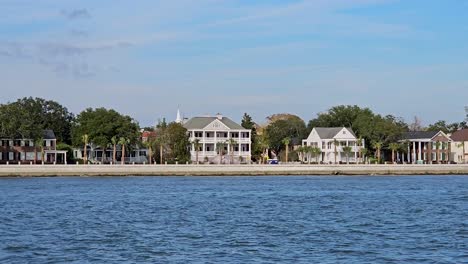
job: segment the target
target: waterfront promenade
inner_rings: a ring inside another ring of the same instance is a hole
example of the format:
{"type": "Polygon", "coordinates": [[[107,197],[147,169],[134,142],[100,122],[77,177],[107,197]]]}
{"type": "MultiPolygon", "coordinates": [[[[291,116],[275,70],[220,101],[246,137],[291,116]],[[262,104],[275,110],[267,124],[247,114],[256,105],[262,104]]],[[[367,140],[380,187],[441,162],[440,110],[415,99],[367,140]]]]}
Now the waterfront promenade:
{"type": "Polygon", "coordinates": [[[176,176],[234,176],[289,175],[445,175],[468,175],[468,164],[458,165],[313,165],[290,164],[286,165],[0,165],[0,177],[27,177],[64,176],[176,176]]]}

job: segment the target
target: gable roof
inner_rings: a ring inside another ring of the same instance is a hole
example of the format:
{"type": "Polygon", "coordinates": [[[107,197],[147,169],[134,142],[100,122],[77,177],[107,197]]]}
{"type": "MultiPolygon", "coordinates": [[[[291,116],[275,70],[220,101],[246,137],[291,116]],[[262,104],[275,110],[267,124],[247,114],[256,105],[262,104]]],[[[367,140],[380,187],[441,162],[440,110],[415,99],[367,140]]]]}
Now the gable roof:
{"type": "Polygon", "coordinates": [[[226,117],[219,118],[215,117],[194,117],[187,121],[184,125],[185,128],[190,130],[191,129],[203,129],[214,121],[217,120],[224,124],[226,126],[230,129],[243,130],[247,130],[241,126],[230,119],[226,117]]]}
{"type": "Polygon", "coordinates": [[[468,141],[468,129],[462,129],[455,132],[451,135],[451,139],[454,141],[458,141],[459,142],[464,141],[468,141]]]}
{"type": "Polygon", "coordinates": [[[431,139],[437,135],[440,131],[409,131],[411,132],[407,132],[403,133],[402,138],[402,140],[421,139],[431,139]]]}
{"type": "Polygon", "coordinates": [[[43,133],[43,139],[47,139],[50,140],[56,139],[55,132],[54,134],[53,130],[44,130],[43,133]]]}
{"type": "MultiPolygon", "coordinates": [[[[344,127],[316,127],[314,128],[321,139],[331,139],[335,137],[344,127]]],[[[356,137],[355,133],[354,132],[351,128],[345,128],[355,137],[356,137]]]]}

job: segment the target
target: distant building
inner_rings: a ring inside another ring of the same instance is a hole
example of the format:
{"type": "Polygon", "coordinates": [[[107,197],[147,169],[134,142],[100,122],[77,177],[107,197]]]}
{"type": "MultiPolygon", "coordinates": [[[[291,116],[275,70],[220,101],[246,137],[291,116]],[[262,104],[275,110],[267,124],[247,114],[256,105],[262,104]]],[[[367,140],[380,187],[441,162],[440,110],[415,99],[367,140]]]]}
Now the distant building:
{"type": "MultiPolygon", "coordinates": [[[[335,163],[335,150],[336,152],[336,163],[342,163],[347,162],[346,154],[343,150],[343,147],[347,146],[351,147],[351,154],[349,154],[349,162],[354,163],[358,162],[358,153],[364,144],[364,140],[359,144],[356,136],[351,128],[341,127],[315,127],[311,132],[308,138],[302,141],[302,146],[307,146],[318,147],[321,151],[321,155],[319,158],[319,162],[326,163],[335,163]]],[[[315,157],[312,158],[315,162],[315,157]]]]}
{"type": "Polygon", "coordinates": [[[429,164],[436,163],[449,163],[451,160],[450,156],[452,139],[442,131],[413,131],[404,133],[400,141],[408,143],[406,154],[406,158],[402,155],[403,161],[410,163],[425,163],[429,164]]]}
{"type": "Polygon", "coordinates": [[[462,129],[453,133],[450,137],[452,139],[451,146],[451,157],[452,161],[454,161],[458,163],[468,163],[468,129],[462,129]]]}
{"type": "Polygon", "coordinates": [[[43,130],[43,142],[42,146],[36,146],[34,141],[31,139],[1,139],[0,152],[0,163],[4,164],[8,162],[11,164],[22,162],[20,163],[28,163],[37,161],[42,163],[42,156],[41,147],[43,147],[44,153],[44,163],[66,163],[67,157],[67,151],[60,151],[56,149],[57,145],[57,140],[55,134],[52,130],[43,130]]]}
{"type": "Polygon", "coordinates": [[[190,148],[191,158],[192,162],[197,162],[196,158],[197,152],[193,143],[195,140],[199,140],[200,146],[198,150],[198,162],[213,163],[219,163],[220,156],[217,151],[216,147],[217,143],[225,143],[224,153],[226,153],[220,163],[230,163],[232,158],[235,163],[250,162],[251,154],[251,130],[244,128],[235,122],[228,118],[219,114],[214,117],[195,117],[190,119],[183,124],[188,131],[189,137],[192,143],[190,148]],[[231,149],[230,138],[236,143],[233,146],[233,153],[231,153],[231,149]]]}

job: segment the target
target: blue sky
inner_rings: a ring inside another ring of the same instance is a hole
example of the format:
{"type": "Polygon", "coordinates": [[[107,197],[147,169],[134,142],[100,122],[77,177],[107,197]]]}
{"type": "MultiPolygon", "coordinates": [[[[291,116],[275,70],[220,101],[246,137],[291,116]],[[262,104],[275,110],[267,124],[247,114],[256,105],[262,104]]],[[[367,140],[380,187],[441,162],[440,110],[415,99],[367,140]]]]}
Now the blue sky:
{"type": "Polygon", "coordinates": [[[238,121],[245,111],[260,123],[270,114],[287,112],[297,114],[307,121],[331,107],[340,104],[356,104],[368,107],[381,114],[393,114],[409,121],[417,115],[427,124],[438,120],[461,121],[464,117],[464,106],[468,105],[468,1],[458,0],[305,0],[176,0],[172,1],[76,0],[0,0],[0,69],[1,83],[0,102],[12,101],[24,96],[36,96],[57,100],[76,113],[87,107],[109,107],[134,117],[143,125],[154,124],[159,117],[174,119],[177,107],[188,117],[220,112],[238,121]]]}

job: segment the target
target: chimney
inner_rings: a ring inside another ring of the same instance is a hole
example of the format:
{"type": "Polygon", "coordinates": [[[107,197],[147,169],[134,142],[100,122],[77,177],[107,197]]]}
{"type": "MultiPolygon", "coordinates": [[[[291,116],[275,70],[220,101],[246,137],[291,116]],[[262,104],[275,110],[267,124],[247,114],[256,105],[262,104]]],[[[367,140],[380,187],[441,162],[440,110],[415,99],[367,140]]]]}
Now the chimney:
{"type": "Polygon", "coordinates": [[[218,113],[217,112],[216,117],[218,120],[222,120],[223,116],[222,114],[218,113]]]}

